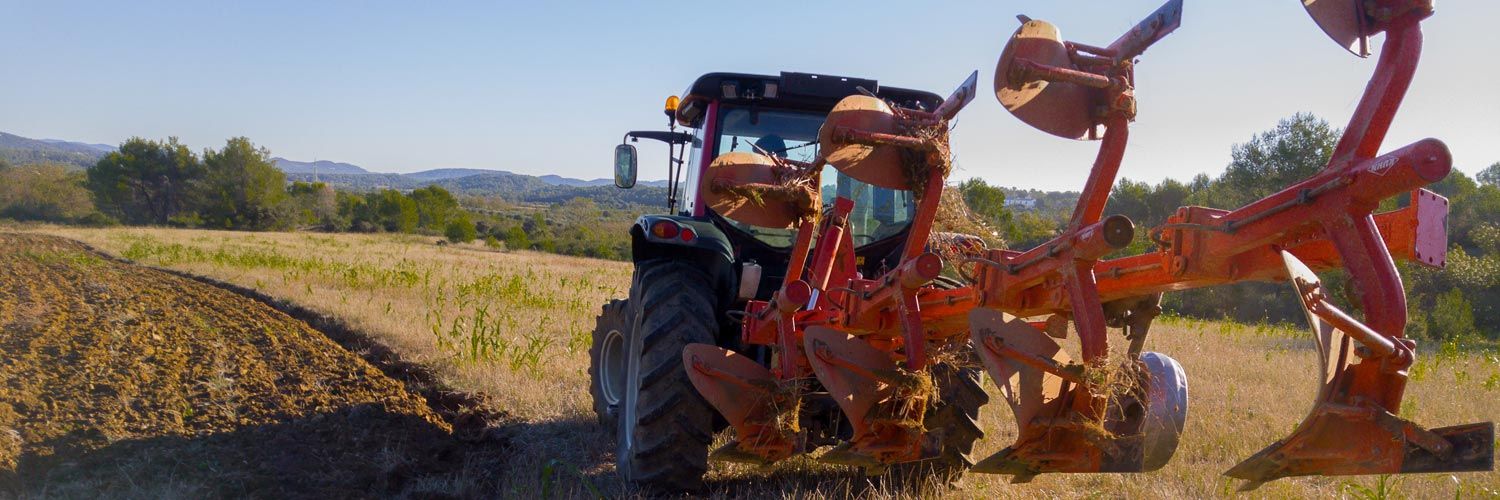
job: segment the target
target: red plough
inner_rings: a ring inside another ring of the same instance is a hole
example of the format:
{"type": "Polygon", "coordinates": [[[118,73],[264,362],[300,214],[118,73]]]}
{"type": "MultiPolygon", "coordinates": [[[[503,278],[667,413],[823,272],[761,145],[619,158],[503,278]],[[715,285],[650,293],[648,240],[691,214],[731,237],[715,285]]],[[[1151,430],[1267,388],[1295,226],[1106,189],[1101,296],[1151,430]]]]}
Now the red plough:
{"type": "Polygon", "coordinates": [[[1396,416],[1417,345],[1404,337],[1407,308],[1395,257],[1432,267],[1444,266],[1446,199],[1421,188],[1448,175],[1452,161],[1444,143],[1430,138],[1378,155],[1389,126],[1408,88],[1421,51],[1421,21],[1432,14],[1431,2],[1396,0],[1304,1],[1313,17],[1336,41],[1364,56],[1370,35],[1386,34],[1378,66],[1327,167],[1317,175],[1235,210],[1185,206],[1150,233],[1158,248],[1148,254],[1100,260],[1134,240],[1136,228],[1128,218],[1103,214],[1136,116],[1135,69],[1138,57],[1180,25],[1182,1],[1172,0],[1106,47],[1064,41],[1055,25],[1025,18],[1000,57],[994,84],[997,99],[1021,120],[1055,136],[1101,141],[1098,154],[1069,224],[1053,239],[1030,250],[982,249],[942,252],[932,229],[948,170],[947,123],[977,94],[974,75],[933,111],[906,109],[864,94],[844,98],[828,116],[819,135],[821,151],[814,162],[800,163],[769,155],[732,153],[716,160],[706,181],[726,186],[755,182],[785,199],[817,199],[815,176],[825,164],[867,185],[916,193],[917,205],[898,264],[871,278],[860,274],[848,224],[855,202],[841,196],[824,212],[745,202],[730,189],[715,190],[709,205],[769,227],[796,227],[787,273],[771,300],[749,302],[741,315],[743,344],[773,347],[770,367],[729,349],[698,343],[682,352],[688,379],[735,430],[736,439],[713,457],[764,465],[835,443],[820,460],[878,470],[898,464],[966,455],[969,444],[948,441],[951,422],[934,422],[944,407],[942,374],[967,361],[981,362],[1015,414],[1019,434],[1014,444],[972,466],[974,472],[1012,474],[1019,483],[1046,472],[1141,472],[1159,469],[1173,456],[1187,417],[1187,381],[1182,367],[1168,355],[1141,351],[1164,292],[1249,281],[1291,281],[1307,313],[1320,356],[1321,388],[1312,412],[1295,432],[1226,472],[1252,486],[1286,476],[1489,470],[1493,467],[1493,423],[1430,429],[1396,416]],[[832,398],[848,423],[843,432],[814,436],[798,421],[811,396],[832,398]],[[1364,315],[1358,319],[1333,305],[1314,271],[1335,269],[1348,273],[1364,315]],[[1110,360],[1108,328],[1121,328],[1129,345],[1125,359],[1110,360]],[[1410,192],[1408,207],[1375,215],[1381,201],[1410,192]],[[967,284],[941,277],[946,266],[966,269],[967,284]],[[1071,330],[1078,336],[1077,356],[1062,347],[1071,330]]]}

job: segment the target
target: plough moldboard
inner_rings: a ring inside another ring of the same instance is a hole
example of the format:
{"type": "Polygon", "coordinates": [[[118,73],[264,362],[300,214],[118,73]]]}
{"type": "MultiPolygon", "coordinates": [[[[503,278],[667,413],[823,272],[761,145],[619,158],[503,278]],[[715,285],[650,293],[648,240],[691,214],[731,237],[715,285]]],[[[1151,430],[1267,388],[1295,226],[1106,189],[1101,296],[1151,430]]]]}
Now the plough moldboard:
{"type": "Polygon", "coordinates": [[[994,80],[995,96],[1013,115],[1049,134],[1099,142],[1099,152],[1069,223],[1054,239],[1030,249],[944,248],[932,227],[949,169],[947,124],[977,94],[976,73],[936,110],[905,109],[864,94],[844,98],[823,123],[817,160],[803,164],[768,155],[733,153],[716,161],[704,182],[761,184],[783,197],[749,203],[733,190],[715,189],[710,204],[757,224],[797,229],[788,272],[772,300],[750,302],[743,315],[743,343],[774,347],[770,368],[728,349],[699,344],[682,353],[691,382],[733,427],[737,439],[712,454],[718,459],[767,464],[835,443],[820,459],[877,470],[941,454],[943,424],[926,421],[943,402],[934,387],[934,372],[964,360],[981,362],[1015,414],[1019,436],[1009,447],[972,465],[972,471],[1013,475],[1018,483],[1048,472],[1145,472],[1163,467],[1173,454],[1188,412],[1187,383],[1183,368],[1166,354],[1141,351],[1164,292],[1250,281],[1286,281],[1295,287],[1311,324],[1320,359],[1321,388],[1312,412],[1292,434],[1229,470],[1227,475],[1247,480],[1246,488],[1286,476],[1489,470],[1493,467],[1493,423],[1430,429],[1396,416],[1417,345],[1404,337],[1407,308],[1395,257],[1432,268],[1444,266],[1446,199],[1421,188],[1448,175],[1452,161],[1444,143],[1430,138],[1378,155],[1378,151],[1415,71],[1422,46],[1421,22],[1433,13],[1431,2],[1403,0],[1308,0],[1306,9],[1329,35],[1358,55],[1369,55],[1369,37],[1384,32],[1384,46],[1373,75],[1325,170],[1310,178],[1235,210],[1185,206],[1150,233],[1158,247],[1147,254],[1103,260],[1134,240],[1136,228],[1128,218],[1104,215],[1135,117],[1134,76],[1137,58],[1180,25],[1183,0],[1172,0],[1113,43],[1100,47],[1063,40],[1056,25],[1024,18],[1000,58],[994,80]],[[875,277],[858,274],[847,224],[854,202],[841,197],[823,213],[782,203],[817,185],[800,181],[826,165],[869,185],[916,192],[918,203],[898,265],[875,277]],[[841,436],[813,436],[798,419],[809,395],[830,396],[850,427],[841,436]],[[1345,270],[1365,314],[1358,319],[1329,302],[1315,271],[1345,270]],[[1111,360],[1108,329],[1121,328],[1130,347],[1111,360]],[[1377,215],[1380,201],[1411,192],[1407,207],[1377,215]],[[966,268],[967,283],[954,285],[940,279],[945,266],[966,268]],[[1077,351],[1067,347],[1070,321],[1077,336],[1077,351]]]}

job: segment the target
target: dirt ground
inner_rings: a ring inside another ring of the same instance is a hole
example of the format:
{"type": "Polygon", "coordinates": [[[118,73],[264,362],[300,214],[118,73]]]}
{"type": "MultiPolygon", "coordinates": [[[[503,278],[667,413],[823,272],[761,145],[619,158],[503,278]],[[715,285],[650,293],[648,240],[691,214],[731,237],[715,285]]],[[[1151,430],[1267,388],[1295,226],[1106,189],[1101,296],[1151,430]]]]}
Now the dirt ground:
{"type": "Polygon", "coordinates": [[[49,236],[0,233],[0,468],[0,496],[93,497],[103,493],[117,497],[289,497],[447,496],[456,484],[476,488],[475,473],[495,450],[460,432],[423,397],[305,323],[253,299],[191,279],[111,260],[73,241],[49,236]]]}

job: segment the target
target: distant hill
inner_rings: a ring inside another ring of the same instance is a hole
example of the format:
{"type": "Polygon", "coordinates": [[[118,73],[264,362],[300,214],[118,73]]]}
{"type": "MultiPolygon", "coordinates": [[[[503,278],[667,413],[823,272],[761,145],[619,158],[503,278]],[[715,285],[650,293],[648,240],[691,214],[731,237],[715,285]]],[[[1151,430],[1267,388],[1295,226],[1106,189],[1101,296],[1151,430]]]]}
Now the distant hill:
{"type": "Polygon", "coordinates": [[[276,167],[287,173],[307,173],[328,174],[366,174],[370,172],[358,166],[350,164],[323,160],[311,162],[303,162],[277,157],[273,158],[276,167]]]}
{"type": "Polygon", "coordinates": [[[99,144],[91,144],[50,139],[33,139],[2,132],[0,132],[0,159],[16,165],[39,163],[60,163],[71,167],[84,168],[91,166],[108,153],[114,151],[115,147],[99,144]]]}
{"type": "Polygon", "coordinates": [[[53,139],[39,139],[39,141],[57,146],[71,148],[81,147],[107,154],[116,150],[116,146],[95,143],[93,144],[68,141],[53,139]]]}
{"type": "Polygon", "coordinates": [[[432,181],[464,177],[476,175],[494,174],[513,175],[520,175],[505,171],[501,171],[484,169],[464,168],[444,168],[428,170],[406,174],[401,174],[411,178],[424,181],[432,181]]]}
{"type": "MultiPolygon", "coordinates": [[[[589,198],[603,206],[654,205],[664,203],[667,191],[664,187],[641,183],[634,189],[626,190],[615,188],[611,182],[604,185],[575,185],[550,182],[540,177],[508,172],[473,169],[444,169],[410,174],[386,174],[378,173],[356,174],[317,174],[317,179],[340,189],[363,191],[378,189],[408,190],[433,185],[441,186],[456,194],[494,197],[513,202],[538,203],[553,203],[564,202],[576,197],[589,198]]],[[[313,173],[287,173],[288,180],[308,182],[313,180],[313,173]]]]}
{"type": "MultiPolygon", "coordinates": [[[[467,168],[444,168],[405,174],[406,176],[422,180],[432,181],[465,177],[476,175],[522,175],[507,171],[467,168]]],[[[553,174],[548,174],[536,177],[549,185],[562,185],[580,187],[608,186],[613,185],[613,179],[601,178],[586,180],[564,177],[553,174]]],[[[641,183],[650,185],[651,182],[661,182],[660,186],[665,186],[665,181],[649,181],[641,183]]]]}
{"type": "Polygon", "coordinates": [[[604,205],[657,204],[665,200],[666,180],[639,181],[635,189],[623,190],[614,187],[612,179],[602,178],[587,180],[564,177],[553,174],[535,176],[498,170],[467,168],[442,168],[403,174],[371,172],[356,165],[324,161],[316,162],[317,170],[315,175],[309,163],[276,158],[277,164],[287,175],[288,180],[308,182],[316,179],[338,188],[361,191],[380,189],[410,190],[435,184],[458,194],[496,197],[515,202],[544,203],[563,202],[575,197],[586,197],[604,205]]]}
{"type": "Polygon", "coordinates": [[[551,174],[538,177],[544,181],[553,184],[576,186],[604,186],[613,185],[613,179],[599,178],[591,180],[583,180],[563,177],[551,174]]]}
{"type": "MultiPolygon", "coordinates": [[[[465,168],[442,168],[406,174],[372,172],[355,164],[323,160],[309,162],[273,157],[274,164],[292,181],[321,181],[338,188],[363,191],[378,189],[408,190],[435,184],[459,194],[496,197],[516,202],[541,203],[564,202],[576,197],[590,198],[603,205],[655,205],[664,203],[666,180],[639,181],[635,189],[623,190],[614,187],[612,179],[602,178],[583,180],[551,174],[536,176],[496,170],[465,168]]],[[[111,146],[51,139],[33,139],[0,132],[0,158],[14,165],[53,162],[81,169],[90,167],[116,148],[111,146]]]]}

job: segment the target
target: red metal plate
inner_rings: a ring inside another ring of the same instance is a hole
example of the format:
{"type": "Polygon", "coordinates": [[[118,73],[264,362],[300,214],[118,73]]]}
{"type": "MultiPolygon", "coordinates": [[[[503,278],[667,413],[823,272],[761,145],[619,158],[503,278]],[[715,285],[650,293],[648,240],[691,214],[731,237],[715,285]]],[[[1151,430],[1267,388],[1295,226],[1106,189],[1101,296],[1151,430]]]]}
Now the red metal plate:
{"type": "Polygon", "coordinates": [[[686,370],[691,382],[701,395],[730,422],[736,424],[743,422],[766,403],[762,398],[753,397],[744,389],[743,384],[753,384],[758,381],[773,387],[777,379],[768,369],[746,356],[713,345],[703,344],[690,344],[684,348],[683,357],[686,370]],[[696,368],[694,363],[701,363],[707,367],[736,378],[737,382],[709,375],[696,368]]]}
{"type": "Polygon", "coordinates": [[[875,404],[891,396],[894,391],[894,387],[869,378],[859,373],[827,361],[819,353],[824,349],[836,359],[858,366],[869,372],[894,372],[898,367],[889,353],[876,349],[863,339],[824,326],[811,326],[804,332],[804,344],[808,359],[818,379],[838,404],[855,428],[855,434],[859,435],[866,426],[866,416],[875,404]]]}
{"type": "Polygon", "coordinates": [[[1015,413],[1018,431],[1024,431],[1041,412],[1063,395],[1064,381],[1059,377],[998,354],[985,347],[986,340],[994,336],[1008,347],[1039,357],[1052,360],[1060,365],[1068,365],[1072,360],[1056,341],[1024,320],[993,309],[977,308],[969,312],[970,325],[975,347],[990,375],[1015,413]]]}

